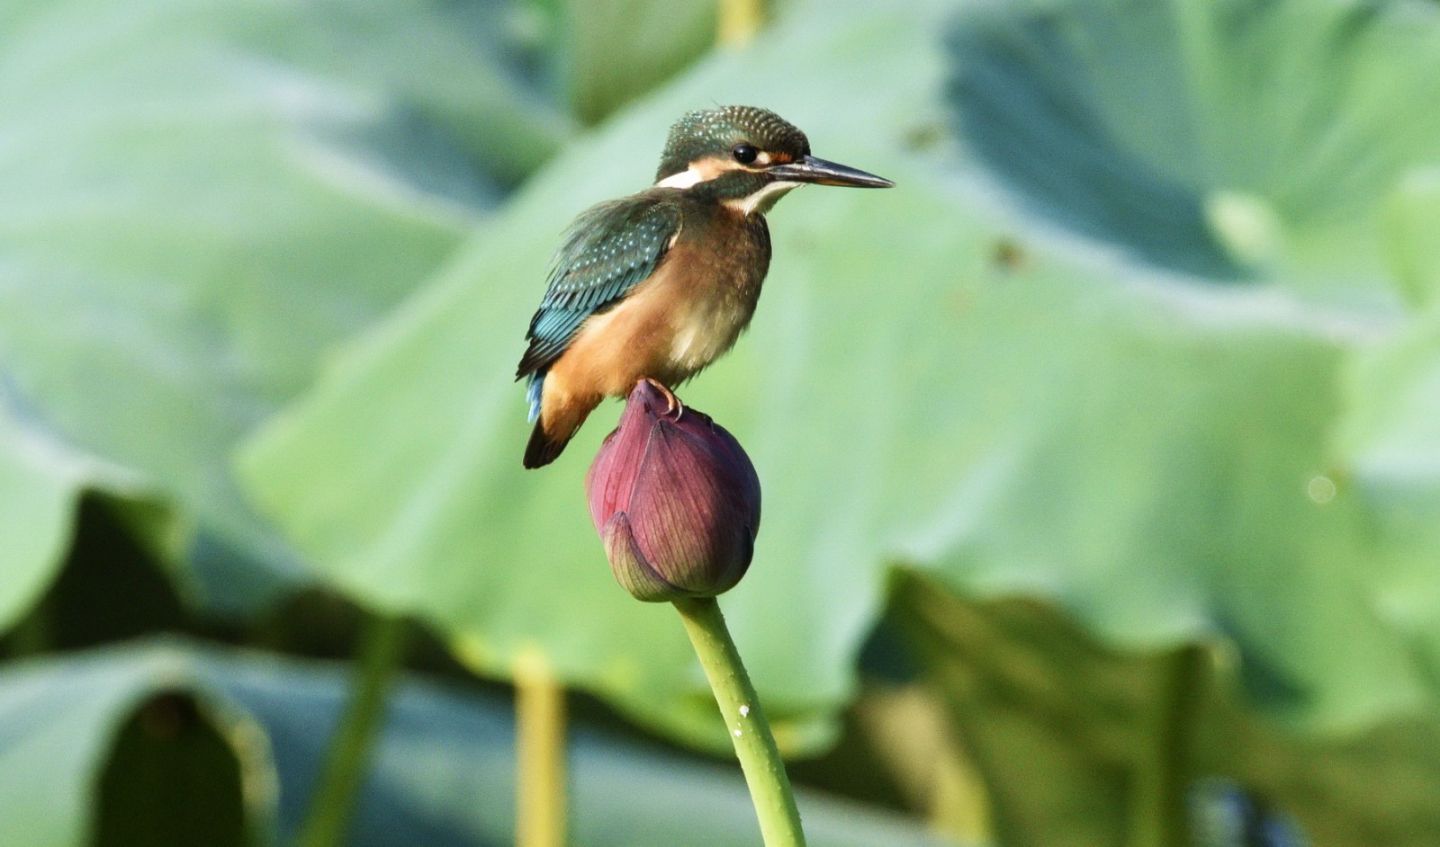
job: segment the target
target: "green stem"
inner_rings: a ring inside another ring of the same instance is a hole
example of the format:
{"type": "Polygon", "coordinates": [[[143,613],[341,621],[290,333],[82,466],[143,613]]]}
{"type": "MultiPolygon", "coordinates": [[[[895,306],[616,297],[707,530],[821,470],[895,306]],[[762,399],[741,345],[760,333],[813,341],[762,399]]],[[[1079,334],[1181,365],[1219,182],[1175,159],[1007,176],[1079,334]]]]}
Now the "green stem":
{"type": "Polygon", "coordinates": [[[323,770],[297,841],[299,847],[337,847],[343,843],[361,783],[365,775],[372,743],[384,717],[389,687],[402,662],[406,637],[406,625],[401,618],[376,616],[369,619],[362,634],[352,682],[351,697],[344,714],[332,737],[323,770]]]}
{"type": "Polygon", "coordinates": [[[1206,658],[1203,648],[1186,645],[1166,659],[1159,680],[1159,689],[1152,727],[1134,772],[1127,847],[1166,847],[1190,843],[1185,800],[1190,780],[1191,735],[1204,694],[1206,658]]]}
{"type": "Polygon", "coordinates": [[[718,604],[714,598],[678,600],[674,602],[714,693],[748,785],[766,847],[804,847],[805,841],[799,814],[785,768],[753,687],[727,629],[718,604]]]}
{"type": "Polygon", "coordinates": [[[717,21],[717,40],[722,47],[740,47],[750,42],[763,26],[766,17],[765,0],[718,0],[717,21]]]}
{"type": "Polygon", "coordinates": [[[563,847],[566,829],[565,706],[564,691],[543,653],[536,649],[523,651],[517,658],[513,676],[516,687],[517,767],[518,772],[516,842],[519,847],[563,847]]]}

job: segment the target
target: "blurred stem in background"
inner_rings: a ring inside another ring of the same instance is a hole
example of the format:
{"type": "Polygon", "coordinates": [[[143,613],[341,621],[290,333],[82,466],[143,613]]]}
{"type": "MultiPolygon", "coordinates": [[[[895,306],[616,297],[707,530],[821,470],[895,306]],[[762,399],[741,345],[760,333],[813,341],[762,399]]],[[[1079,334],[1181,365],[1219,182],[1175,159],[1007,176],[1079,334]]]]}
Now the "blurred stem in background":
{"type": "Polygon", "coordinates": [[[1191,781],[1192,740],[1191,732],[1196,722],[1196,713],[1204,699],[1207,654],[1201,646],[1182,647],[1169,657],[1154,698],[1157,704],[1149,731],[1149,743],[1145,745],[1133,771],[1133,788],[1130,796],[1127,847],[1169,847],[1191,843],[1187,816],[1186,797],[1191,781]]]}
{"type": "Polygon", "coordinates": [[[544,654],[537,648],[521,651],[516,660],[513,677],[516,688],[517,819],[516,824],[516,843],[518,847],[563,847],[566,834],[566,777],[565,754],[566,715],[564,692],[544,654]]]}
{"type": "Polygon", "coordinates": [[[804,847],[805,841],[800,818],[786,770],[755,691],[728,631],[716,598],[675,599],[674,605],[679,613],[715,696],[748,784],[766,847],[804,847]]]}
{"type": "Polygon", "coordinates": [[[717,40],[720,45],[726,47],[738,47],[747,44],[762,29],[766,16],[766,0],[718,0],[717,33],[717,40]]]}
{"type": "Polygon", "coordinates": [[[360,786],[366,773],[373,742],[385,716],[387,697],[392,681],[403,661],[407,639],[407,624],[399,617],[372,615],[367,620],[362,634],[351,685],[351,698],[332,738],[320,779],[312,795],[310,806],[298,838],[298,847],[338,847],[343,844],[360,786]]]}

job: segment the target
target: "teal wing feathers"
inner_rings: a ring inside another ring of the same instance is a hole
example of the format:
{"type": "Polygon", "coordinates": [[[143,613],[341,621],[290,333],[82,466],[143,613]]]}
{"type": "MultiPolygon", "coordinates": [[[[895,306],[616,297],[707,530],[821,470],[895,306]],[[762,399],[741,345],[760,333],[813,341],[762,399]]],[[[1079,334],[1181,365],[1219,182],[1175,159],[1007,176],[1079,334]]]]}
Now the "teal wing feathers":
{"type": "Polygon", "coordinates": [[[663,195],[649,192],[601,204],[583,213],[572,225],[556,257],[541,304],[532,319],[526,336],[529,345],[517,368],[516,378],[539,377],[568,347],[586,318],[611,308],[657,269],[681,226],[680,208],[663,195]]]}

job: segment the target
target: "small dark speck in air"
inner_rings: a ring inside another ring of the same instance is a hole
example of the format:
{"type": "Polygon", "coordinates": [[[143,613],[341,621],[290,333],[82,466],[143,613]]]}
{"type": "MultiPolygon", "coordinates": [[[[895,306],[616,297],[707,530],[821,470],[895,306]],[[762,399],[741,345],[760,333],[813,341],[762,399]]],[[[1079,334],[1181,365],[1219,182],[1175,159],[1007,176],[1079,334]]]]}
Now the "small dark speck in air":
{"type": "Polygon", "coordinates": [[[902,145],[907,149],[914,151],[928,150],[937,146],[945,139],[947,132],[946,127],[940,122],[928,122],[910,126],[905,130],[901,140],[902,145]]]}
{"type": "Polygon", "coordinates": [[[1008,272],[1013,272],[1022,268],[1026,261],[1026,256],[1023,248],[1018,242],[1007,236],[1002,236],[996,240],[992,247],[990,256],[992,264],[999,269],[1008,272]]]}

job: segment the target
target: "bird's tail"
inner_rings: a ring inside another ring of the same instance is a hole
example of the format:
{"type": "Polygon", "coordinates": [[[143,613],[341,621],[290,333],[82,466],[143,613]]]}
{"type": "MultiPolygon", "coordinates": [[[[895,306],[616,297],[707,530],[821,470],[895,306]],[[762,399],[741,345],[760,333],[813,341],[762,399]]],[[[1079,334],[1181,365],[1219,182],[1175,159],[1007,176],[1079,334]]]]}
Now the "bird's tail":
{"type": "Polygon", "coordinates": [[[532,375],[528,391],[533,429],[524,454],[523,464],[525,468],[532,469],[548,465],[559,456],[591,411],[601,400],[600,394],[571,395],[560,384],[547,396],[544,390],[547,371],[532,375]]]}
{"type": "Polygon", "coordinates": [[[523,464],[526,469],[540,468],[553,462],[562,452],[573,436],[574,430],[570,430],[562,436],[546,432],[543,420],[536,420],[524,454],[523,464]]]}
{"type": "Polygon", "coordinates": [[[529,420],[535,424],[524,455],[523,463],[525,468],[530,469],[542,467],[554,461],[561,453],[569,440],[568,436],[563,439],[555,439],[546,434],[544,422],[541,418],[543,390],[545,371],[540,371],[530,375],[530,379],[527,388],[527,399],[529,406],[529,420]]]}

